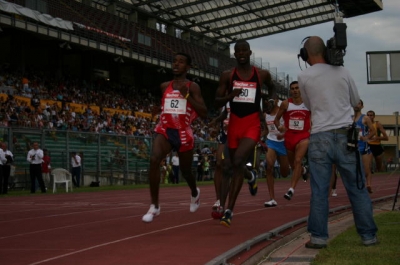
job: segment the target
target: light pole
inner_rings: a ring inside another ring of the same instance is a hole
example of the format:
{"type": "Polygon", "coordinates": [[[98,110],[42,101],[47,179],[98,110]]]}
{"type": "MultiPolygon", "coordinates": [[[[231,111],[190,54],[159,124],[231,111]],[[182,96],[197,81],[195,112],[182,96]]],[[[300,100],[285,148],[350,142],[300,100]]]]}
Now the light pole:
{"type": "Polygon", "coordinates": [[[393,113],[395,115],[396,119],[395,129],[396,133],[396,146],[395,151],[396,149],[396,163],[398,166],[399,162],[399,130],[398,125],[399,127],[398,119],[399,115],[399,111],[397,111],[393,113]]]}
{"type": "MultiPolygon", "coordinates": [[[[399,137],[398,124],[398,120],[399,112],[397,111],[393,113],[396,117],[396,124],[395,128],[396,132],[396,152],[396,168],[399,164],[399,137]]],[[[398,184],[397,188],[393,204],[392,208],[392,212],[394,210],[398,195],[400,186],[400,176],[399,178],[398,184]]]]}

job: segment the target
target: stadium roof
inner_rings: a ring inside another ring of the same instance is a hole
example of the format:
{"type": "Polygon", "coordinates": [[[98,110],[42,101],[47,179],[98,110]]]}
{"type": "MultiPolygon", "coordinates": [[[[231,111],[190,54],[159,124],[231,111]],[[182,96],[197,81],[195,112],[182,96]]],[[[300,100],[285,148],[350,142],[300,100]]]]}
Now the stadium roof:
{"type": "Polygon", "coordinates": [[[322,23],[333,20],[336,1],[339,5],[339,9],[345,18],[361,15],[381,10],[383,9],[382,0],[215,0],[211,1],[201,0],[107,0],[92,0],[95,2],[106,5],[112,3],[116,3],[118,8],[143,12],[160,20],[192,33],[225,43],[232,43],[239,39],[252,39],[322,23]]]}

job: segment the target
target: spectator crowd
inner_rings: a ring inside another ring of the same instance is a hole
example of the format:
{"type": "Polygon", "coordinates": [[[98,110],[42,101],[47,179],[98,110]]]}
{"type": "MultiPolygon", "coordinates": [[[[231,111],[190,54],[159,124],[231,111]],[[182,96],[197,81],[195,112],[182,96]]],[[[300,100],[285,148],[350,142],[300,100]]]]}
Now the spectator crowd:
{"type": "MultiPolygon", "coordinates": [[[[23,74],[3,66],[0,70],[0,126],[5,127],[28,127],[33,129],[66,130],[84,132],[89,132],[150,137],[158,120],[161,98],[157,98],[146,90],[139,91],[134,87],[100,79],[93,82],[88,82],[74,78],[56,78],[51,74],[37,70],[27,71],[23,74]]],[[[192,125],[196,141],[214,141],[215,133],[206,126],[209,122],[208,118],[204,120],[198,119],[192,125]]]]}

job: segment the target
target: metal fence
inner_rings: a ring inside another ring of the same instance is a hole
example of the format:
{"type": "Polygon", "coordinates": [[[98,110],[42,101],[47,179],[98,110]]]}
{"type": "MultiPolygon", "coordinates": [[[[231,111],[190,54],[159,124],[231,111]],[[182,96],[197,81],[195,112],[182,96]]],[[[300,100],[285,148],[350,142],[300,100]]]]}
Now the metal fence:
{"type": "MultiPolygon", "coordinates": [[[[80,154],[82,158],[82,185],[88,186],[92,181],[98,181],[103,185],[129,185],[149,182],[147,173],[149,166],[150,152],[152,148],[152,140],[150,137],[128,136],[123,135],[80,132],[57,130],[41,130],[28,128],[0,127],[0,131],[1,141],[8,143],[9,149],[14,155],[14,164],[16,168],[13,183],[15,188],[22,188],[29,187],[30,180],[29,175],[29,164],[26,158],[33,142],[38,142],[41,149],[48,149],[51,160],[51,168],[62,168],[70,170],[71,166],[70,161],[71,160],[70,153],[75,152],[80,154]]],[[[201,148],[205,145],[216,147],[216,142],[196,142],[196,146],[201,148]]]]}

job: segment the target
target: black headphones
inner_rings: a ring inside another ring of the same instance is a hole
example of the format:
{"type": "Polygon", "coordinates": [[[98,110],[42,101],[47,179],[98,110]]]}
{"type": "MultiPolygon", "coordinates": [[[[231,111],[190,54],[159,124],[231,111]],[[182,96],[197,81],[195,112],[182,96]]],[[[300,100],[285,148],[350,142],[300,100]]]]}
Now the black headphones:
{"type": "MultiPolygon", "coordinates": [[[[303,61],[307,62],[308,58],[308,54],[307,49],[303,47],[302,49],[301,47],[299,54],[298,53],[298,58],[302,58],[303,61]]],[[[302,41],[301,44],[302,44],[312,36],[307,36],[309,37],[305,37],[302,41]]]]}

